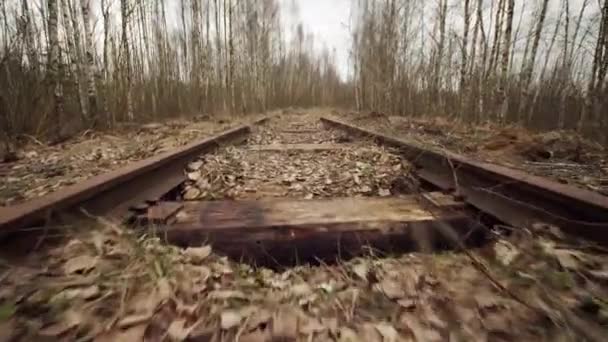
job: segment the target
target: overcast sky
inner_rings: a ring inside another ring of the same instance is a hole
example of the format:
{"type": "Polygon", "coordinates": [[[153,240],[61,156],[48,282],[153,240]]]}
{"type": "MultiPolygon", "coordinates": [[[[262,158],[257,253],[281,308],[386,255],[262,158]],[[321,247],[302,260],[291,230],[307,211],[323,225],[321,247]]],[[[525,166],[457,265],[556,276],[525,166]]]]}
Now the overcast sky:
{"type": "Polygon", "coordinates": [[[302,22],[306,31],[314,34],[315,46],[316,51],[322,51],[324,46],[328,47],[331,52],[335,49],[336,59],[336,63],[343,78],[348,73],[348,59],[351,42],[349,25],[352,0],[278,0],[281,5],[283,25],[285,26],[286,32],[291,33],[298,22],[302,22]]]}

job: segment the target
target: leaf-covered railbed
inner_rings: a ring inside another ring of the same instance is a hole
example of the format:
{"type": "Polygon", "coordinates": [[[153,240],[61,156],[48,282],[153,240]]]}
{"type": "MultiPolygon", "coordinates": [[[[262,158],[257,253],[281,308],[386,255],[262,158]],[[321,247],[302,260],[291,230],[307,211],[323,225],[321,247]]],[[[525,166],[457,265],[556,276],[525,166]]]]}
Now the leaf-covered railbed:
{"type": "MultiPolygon", "coordinates": [[[[558,341],[603,340],[608,326],[608,250],[564,235],[559,228],[538,223],[525,227],[488,227],[489,242],[483,247],[469,250],[433,251],[388,255],[372,249],[349,261],[337,255],[335,259],[272,269],[229,259],[205,244],[184,249],[169,245],[151,229],[144,233],[97,218],[62,228],[63,242],[43,248],[18,261],[3,261],[0,265],[0,341],[314,341],[558,341]]],[[[193,161],[184,172],[188,179],[179,192],[185,200],[252,199],[272,197],[307,199],[353,196],[384,196],[415,195],[418,187],[408,162],[392,151],[320,126],[314,116],[285,115],[255,129],[248,144],[223,148],[193,161]],[[324,151],[250,151],[250,145],[308,144],[341,144],[339,149],[324,151]],[[302,129],[305,134],[291,132],[302,129]]]]}

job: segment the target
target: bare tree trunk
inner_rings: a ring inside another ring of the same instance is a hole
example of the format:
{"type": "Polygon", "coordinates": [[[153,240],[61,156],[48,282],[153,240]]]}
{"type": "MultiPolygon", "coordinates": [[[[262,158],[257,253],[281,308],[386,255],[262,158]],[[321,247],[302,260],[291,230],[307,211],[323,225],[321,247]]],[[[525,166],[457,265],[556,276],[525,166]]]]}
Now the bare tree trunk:
{"type": "Polygon", "coordinates": [[[93,32],[90,20],[90,0],[82,0],[81,2],[85,33],[86,68],[85,66],[87,81],[87,93],[91,124],[95,127],[98,122],[98,115],[97,96],[94,71],[94,47],[93,32]]]}
{"type": "Polygon", "coordinates": [[[231,103],[231,112],[234,113],[236,112],[235,94],[234,73],[235,64],[234,49],[234,27],[233,20],[234,22],[233,9],[233,5],[231,0],[228,0],[228,8],[229,30],[229,78],[229,83],[231,103]]]}
{"type": "Polygon", "coordinates": [[[495,71],[495,66],[497,63],[497,57],[499,53],[500,49],[501,36],[503,24],[502,20],[503,16],[504,8],[504,2],[509,0],[498,0],[496,12],[495,26],[494,31],[494,37],[492,47],[489,58],[489,65],[487,71],[487,75],[489,75],[495,71]]]}
{"type": "Polygon", "coordinates": [[[131,56],[129,43],[128,38],[128,22],[130,14],[129,11],[130,11],[129,7],[128,0],[121,0],[121,8],[122,30],[122,36],[121,43],[123,51],[123,70],[126,84],[125,87],[127,111],[127,117],[130,121],[134,120],[133,106],[132,99],[132,83],[131,60],[131,56]]]}
{"type": "Polygon", "coordinates": [[[569,0],[563,0],[563,6],[565,10],[564,33],[562,57],[562,62],[558,70],[557,87],[559,91],[560,97],[558,108],[558,128],[563,130],[565,123],[566,101],[568,96],[569,86],[567,79],[568,75],[570,75],[568,58],[569,54],[568,50],[569,48],[569,37],[570,11],[569,0]]]}
{"type": "Polygon", "coordinates": [[[501,99],[501,107],[499,117],[499,122],[504,122],[508,113],[508,106],[509,102],[507,97],[508,87],[508,77],[507,73],[509,64],[510,50],[512,43],[511,38],[513,21],[514,7],[514,0],[508,0],[508,5],[506,23],[504,44],[502,56],[501,69],[501,78],[499,92],[501,99]]]}
{"type": "MultiPolygon", "coordinates": [[[[468,63],[468,57],[467,53],[468,43],[468,39],[470,23],[470,0],[464,0],[464,30],[462,43],[461,50],[461,59],[462,57],[461,65],[459,87],[459,92],[461,95],[460,107],[460,111],[461,117],[464,117],[465,111],[467,107],[467,101],[465,96],[461,96],[465,94],[465,86],[468,63]]],[[[474,41],[476,38],[476,32],[475,34],[474,41]]],[[[475,40],[472,44],[475,45],[475,40]]],[[[472,57],[474,59],[474,53],[472,57]]],[[[476,28],[478,27],[476,24],[476,28]]]]}
{"type": "Polygon", "coordinates": [[[49,39],[48,76],[49,82],[52,86],[53,90],[54,106],[54,116],[52,120],[53,122],[55,138],[60,140],[61,136],[61,126],[63,115],[63,106],[64,102],[62,85],[61,82],[62,76],[60,73],[60,63],[59,59],[60,55],[58,22],[58,11],[57,0],[48,0],[48,23],[49,39]]]}
{"type": "MultiPolygon", "coordinates": [[[[583,108],[577,127],[578,132],[582,132],[585,126],[586,121],[590,115],[595,116],[595,107],[602,90],[608,67],[608,0],[604,0],[600,21],[600,27],[594,53],[594,56],[592,64],[592,73],[588,85],[583,108]]],[[[597,117],[592,119],[603,121],[606,118],[597,117]]]]}
{"type": "Polygon", "coordinates": [[[520,123],[523,118],[523,113],[525,113],[525,108],[528,104],[531,90],[530,87],[532,75],[536,61],[536,57],[546,15],[549,0],[543,0],[543,1],[534,33],[530,56],[523,71],[521,88],[523,93],[521,97],[518,113],[520,123]]]}
{"type": "MultiPolygon", "coordinates": [[[[539,78],[540,82],[544,81],[545,75],[550,58],[552,56],[552,52],[557,35],[558,35],[563,13],[561,10],[551,39],[547,51],[541,72],[539,78]]],[[[536,86],[536,90],[533,97],[532,102],[528,108],[528,123],[531,122],[532,118],[540,93],[541,88],[536,86]]]]}
{"type": "Polygon", "coordinates": [[[77,18],[72,10],[72,4],[67,0],[61,0],[61,9],[63,16],[63,24],[65,28],[69,59],[67,69],[69,74],[72,78],[73,83],[76,90],[76,95],[80,109],[82,118],[85,123],[90,119],[84,97],[84,93],[80,79],[80,74],[82,63],[80,49],[80,35],[77,18]]]}

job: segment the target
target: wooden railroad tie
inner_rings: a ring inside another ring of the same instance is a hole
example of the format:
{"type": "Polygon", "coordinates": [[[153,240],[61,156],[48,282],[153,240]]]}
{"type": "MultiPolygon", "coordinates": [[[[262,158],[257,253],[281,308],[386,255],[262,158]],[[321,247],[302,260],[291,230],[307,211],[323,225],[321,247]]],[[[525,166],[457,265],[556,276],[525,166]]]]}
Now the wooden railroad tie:
{"type": "Polygon", "coordinates": [[[348,149],[352,147],[352,145],[346,144],[339,144],[323,143],[321,144],[279,144],[257,145],[249,145],[247,150],[254,151],[279,152],[286,151],[316,152],[321,151],[328,151],[335,150],[348,149]]]}
{"type": "Polygon", "coordinates": [[[460,236],[468,235],[472,240],[475,235],[469,232],[477,225],[461,213],[453,210],[456,203],[434,194],[438,208],[432,209],[416,195],[390,198],[348,198],[309,200],[293,199],[276,199],[229,201],[214,201],[174,203],[161,203],[149,209],[149,221],[155,223],[156,228],[168,242],[185,247],[210,243],[216,251],[236,259],[263,264],[279,263],[283,265],[317,260],[328,260],[352,257],[373,249],[389,253],[418,250],[423,246],[434,248],[450,247],[451,243],[447,241],[442,230],[451,229],[460,236]],[[442,202],[448,207],[444,208],[442,202]]]}

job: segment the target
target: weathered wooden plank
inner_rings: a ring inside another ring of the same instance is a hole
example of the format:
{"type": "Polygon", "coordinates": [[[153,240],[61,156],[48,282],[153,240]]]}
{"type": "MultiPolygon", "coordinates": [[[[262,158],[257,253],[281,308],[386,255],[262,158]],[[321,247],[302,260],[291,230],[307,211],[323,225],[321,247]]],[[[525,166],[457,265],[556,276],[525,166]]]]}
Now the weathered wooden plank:
{"type": "MultiPolygon", "coordinates": [[[[477,226],[463,215],[432,213],[424,209],[414,195],[401,198],[350,198],[315,200],[280,199],[255,201],[186,202],[172,225],[163,228],[162,234],[170,242],[183,246],[194,246],[209,242],[214,249],[239,260],[243,259],[265,265],[271,265],[276,262],[284,265],[293,263],[351,257],[366,251],[368,246],[386,252],[397,252],[416,249],[421,246],[441,247],[449,245],[442,237],[441,229],[452,229],[462,237],[477,226]]],[[[478,235],[472,234],[469,238],[476,239],[478,235]]]]}
{"type": "Polygon", "coordinates": [[[290,151],[303,151],[308,152],[323,151],[338,150],[351,148],[353,146],[346,144],[339,144],[321,143],[319,144],[280,144],[258,145],[249,145],[248,149],[252,151],[269,151],[273,152],[290,151]]]}
{"type": "Polygon", "coordinates": [[[448,209],[460,209],[465,207],[467,205],[463,202],[458,200],[453,196],[440,192],[428,192],[420,194],[421,197],[429,203],[433,205],[434,207],[438,207],[448,209]]]}
{"type": "Polygon", "coordinates": [[[280,133],[293,134],[304,134],[317,133],[321,131],[314,129],[288,129],[280,131],[280,133]]]}

